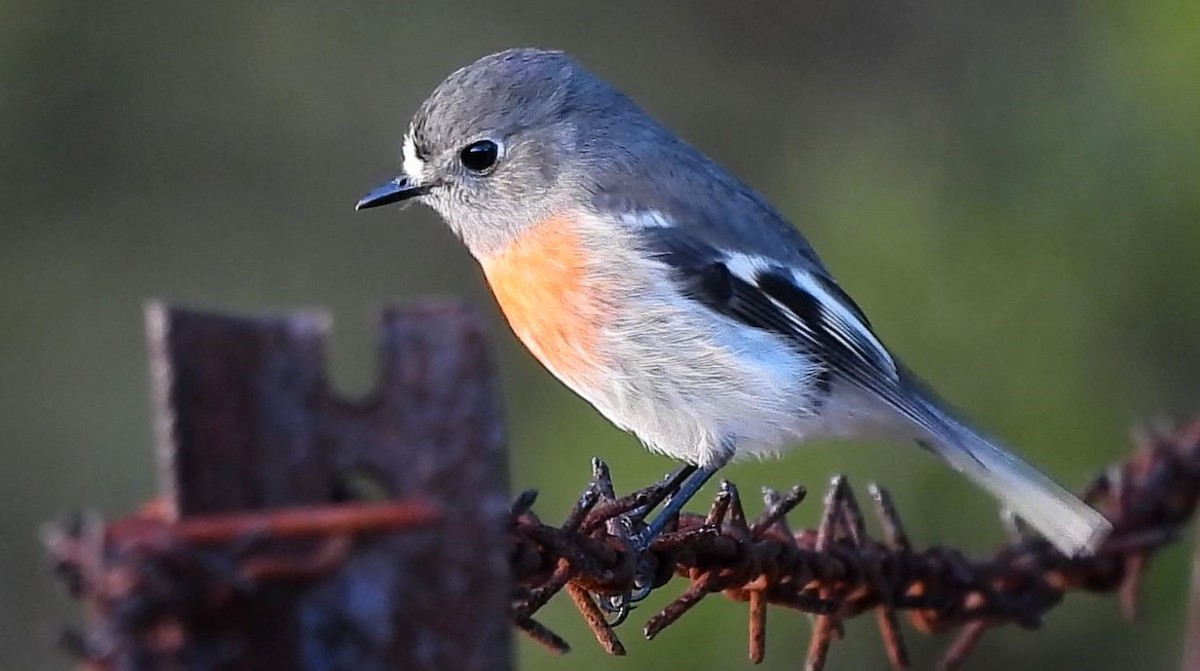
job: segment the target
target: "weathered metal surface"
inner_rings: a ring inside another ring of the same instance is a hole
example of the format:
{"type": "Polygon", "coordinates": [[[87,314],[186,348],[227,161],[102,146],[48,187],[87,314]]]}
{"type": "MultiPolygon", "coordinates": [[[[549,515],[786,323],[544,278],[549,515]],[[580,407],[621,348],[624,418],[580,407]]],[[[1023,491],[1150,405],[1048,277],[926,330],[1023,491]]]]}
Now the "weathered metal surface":
{"type": "Polygon", "coordinates": [[[200,668],[246,670],[505,669],[510,665],[507,466],[496,384],[480,320],[455,304],[429,304],[384,312],[380,327],[380,374],[377,388],[366,400],[346,401],[332,394],[324,372],[323,349],[328,320],[320,314],[241,318],[154,305],[147,309],[162,500],[155,510],[96,529],[84,524],[50,539],[64,566],[75,567],[75,585],[92,606],[89,628],[77,646],[90,667],[112,669],[200,668]],[[342,504],[358,490],[374,491],[385,502],[342,504]]]}

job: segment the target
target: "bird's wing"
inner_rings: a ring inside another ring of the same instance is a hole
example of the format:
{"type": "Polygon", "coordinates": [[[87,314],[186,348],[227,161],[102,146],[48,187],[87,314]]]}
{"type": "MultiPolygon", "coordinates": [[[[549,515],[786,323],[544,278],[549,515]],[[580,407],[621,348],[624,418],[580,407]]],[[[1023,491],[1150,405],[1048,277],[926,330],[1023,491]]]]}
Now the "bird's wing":
{"type": "Polygon", "coordinates": [[[998,443],[970,427],[943,404],[889,354],[873,333],[862,312],[817,264],[788,263],[788,253],[730,251],[696,233],[671,226],[649,226],[637,232],[647,251],[665,265],[685,295],[698,303],[750,327],[773,332],[824,365],[818,384],[844,381],[873,394],[925,433],[917,443],[937,454],[1028,521],[1067,556],[1095,552],[1112,528],[1104,517],[998,443]]]}
{"type": "Polygon", "coordinates": [[[665,265],[685,296],[711,310],[751,327],[779,335],[798,350],[828,364],[830,374],[876,392],[894,389],[900,375],[897,364],[873,332],[863,312],[818,265],[811,264],[806,267],[783,262],[776,258],[723,249],[680,227],[648,226],[637,232],[646,253],[665,265]]]}

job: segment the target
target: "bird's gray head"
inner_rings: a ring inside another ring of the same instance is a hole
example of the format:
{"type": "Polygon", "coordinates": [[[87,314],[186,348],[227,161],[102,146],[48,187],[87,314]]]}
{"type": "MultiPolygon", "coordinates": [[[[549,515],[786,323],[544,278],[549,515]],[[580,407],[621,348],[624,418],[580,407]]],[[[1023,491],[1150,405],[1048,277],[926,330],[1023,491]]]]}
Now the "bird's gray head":
{"type": "Polygon", "coordinates": [[[403,144],[403,174],[360,200],[359,209],[413,198],[434,208],[477,256],[486,254],[531,225],[556,212],[573,198],[585,197],[604,168],[649,121],[631,101],[560,52],[531,49],[513,49],[485,57],[449,75],[417,110],[403,144]]]}

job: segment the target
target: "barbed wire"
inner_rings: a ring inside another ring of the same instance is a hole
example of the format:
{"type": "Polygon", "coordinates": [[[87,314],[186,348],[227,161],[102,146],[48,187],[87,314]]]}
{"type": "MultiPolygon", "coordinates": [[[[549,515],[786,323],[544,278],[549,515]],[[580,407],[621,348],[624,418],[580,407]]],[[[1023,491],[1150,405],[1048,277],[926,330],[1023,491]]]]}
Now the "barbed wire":
{"type": "MultiPolygon", "coordinates": [[[[781,606],[815,615],[805,668],[820,670],[846,619],[873,612],[893,669],[910,668],[898,617],[903,612],[912,627],[925,635],[957,631],[941,662],[945,669],[959,668],[988,629],[1010,624],[1032,629],[1071,591],[1117,592],[1125,614],[1135,615],[1140,578],[1151,554],[1176,539],[1200,500],[1200,420],[1182,428],[1148,432],[1136,438],[1134,455],[1098,475],[1082,495],[1114,524],[1113,534],[1093,557],[1067,558],[1012,518],[1006,522],[1010,542],[990,557],[972,560],[950,546],[915,549],[885,488],[867,487],[882,537],[869,537],[863,514],[844,476],[831,479],[816,530],[791,530],[786,516],[806,498],[800,486],[783,493],[764,489],[762,513],[750,520],[735,486],[723,482],[706,515],[685,514],[640,557],[633,549],[627,513],[659,504],[670,492],[665,482],[616,498],[606,465],[594,461],[593,478],[561,525],[547,525],[531,510],[536,493],[526,491],[513,503],[509,523],[510,561],[516,589],[510,615],[516,627],[552,650],[565,653],[569,644],[533,617],[556,594],[565,590],[605,651],[624,655],[623,645],[599,600],[629,593],[647,561],[654,567],[652,587],[661,587],[680,575],[688,586],[643,625],[648,639],[673,625],[709,594],[719,593],[749,606],[749,657],[756,662],[764,657],[767,605],[781,606]]],[[[63,643],[91,669],[115,668],[124,654],[156,659],[223,658],[237,648],[239,619],[225,615],[244,611],[247,603],[270,595],[272,585],[318,582],[343,569],[359,539],[437,526],[443,514],[437,506],[418,500],[277,509],[174,520],[153,507],[110,523],[86,514],[65,525],[47,526],[44,538],[58,570],[74,595],[87,601],[94,617],[86,632],[69,632],[63,643]]]]}
{"type": "Polygon", "coordinates": [[[654,586],[664,586],[674,575],[688,579],[687,588],[645,623],[642,634],[651,639],[678,620],[711,593],[749,604],[749,658],[757,663],[764,657],[767,605],[780,606],[816,615],[806,658],[806,669],[821,670],[832,642],[843,636],[842,621],[866,613],[874,613],[892,668],[907,669],[910,661],[897,614],[903,611],[914,629],[926,635],[958,631],[942,658],[942,668],[958,669],[988,630],[1011,623],[1032,630],[1070,591],[1118,592],[1123,612],[1131,618],[1137,611],[1139,582],[1151,553],[1175,540],[1194,512],[1200,492],[1200,420],[1176,430],[1156,429],[1136,437],[1133,456],[1099,474],[1081,495],[1112,522],[1114,531],[1094,556],[1068,558],[1012,517],[1005,519],[1009,543],[987,559],[971,560],[952,547],[914,548],[886,489],[873,484],[867,487],[883,538],[868,537],[862,512],[844,476],[831,479],[817,529],[792,531],[785,516],[806,498],[800,486],[782,494],[765,488],[763,512],[750,521],[736,487],[723,481],[707,515],[682,514],[675,529],[654,540],[647,558],[636,558],[624,514],[659,503],[669,494],[665,482],[617,498],[606,465],[594,461],[592,480],[562,525],[548,526],[531,509],[537,493],[527,490],[516,499],[511,511],[511,562],[518,589],[511,614],[517,628],[555,652],[568,651],[568,643],[533,617],[556,594],[565,589],[603,649],[621,656],[625,649],[597,599],[627,594],[635,588],[635,562],[650,559],[657,568],[654,586]]]}

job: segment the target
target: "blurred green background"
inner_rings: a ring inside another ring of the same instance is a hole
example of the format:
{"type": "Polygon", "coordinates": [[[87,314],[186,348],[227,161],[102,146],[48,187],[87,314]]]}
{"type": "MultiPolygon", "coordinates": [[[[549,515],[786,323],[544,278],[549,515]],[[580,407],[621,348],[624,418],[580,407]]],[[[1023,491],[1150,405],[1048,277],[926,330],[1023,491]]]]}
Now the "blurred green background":
{"type": "MultiPolygon", "coordinates": [[[[564,513],[586,479],[589,455],[609,459],[622,487],[639,486],[668,469],[540,369],[504,328],[473,262],[428,210],[352,212],[362,190],[395,173],[407,117],[443,75],[483,54],[519,44],[564,48],[758,189],[798,223],[893,348],[972,415],[1073,487],[1126,451],[1128,427],[1149,418],[1196,412],[1200,350],[1200,4],[1181,0],[1066,2],[803,0],[769,6],[726,2],[642,3],[101,3],[0,1],[0,274],[0,497],[0,669],[66,668],[53,641],[78,612],[52,580],[36,536],[39,523],[84,506],[121,514],[151,495],[154,487],[141,309],[150,296],[221,310],[272,311],[324,306],[337,318],[329,355],[337,387],[350,395],[366,392],[374,366],[371,315],[380,305],[435,294],[467,297],[486,311],[494,330],[509,420],[514,488],[538,487],[544,516],[564,513]]],[[[1123,623],[1112,598],[1071,597],[1038,634],[1010,628],[986,638],[970,669],[1172,668],[1179,656],[1188,551],[1165,551],[1148,576],[1145,619],[1123,623]]],[[[893,489],[919,543],[950,543],[981,555],[1001,539],[992,503],[939,465],[897,444],[816,444],[779,462],[738,464],[726,474],[748,491],[800,482],[819,492],[830,473],[847,471],[859,488],[877,478],[893,489]]],[[[576,652],[559,659],[521,641],[518,668],[745,668],[745,609],[714,597],[651,644],[626,627],[629,659],[605,659],[564,598],[547,609],[545,621],[574,643],[576,652]]],[[[797,668],[810,630],[806,618],[782,610],[772,615],[766,669],[797,668]]],[[[879,640],[865,617],[832,652],[831,669],[883,668],[879,640]]],[[[912,636],[916,658],[927,667],[945,641],[912,636]]],[[[816,505],[806,505],[796,522],[812,525],[816,505]]],[[[664,595],[633,615],[640,622],[664,595]]]]}

